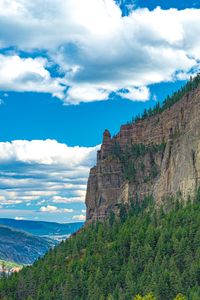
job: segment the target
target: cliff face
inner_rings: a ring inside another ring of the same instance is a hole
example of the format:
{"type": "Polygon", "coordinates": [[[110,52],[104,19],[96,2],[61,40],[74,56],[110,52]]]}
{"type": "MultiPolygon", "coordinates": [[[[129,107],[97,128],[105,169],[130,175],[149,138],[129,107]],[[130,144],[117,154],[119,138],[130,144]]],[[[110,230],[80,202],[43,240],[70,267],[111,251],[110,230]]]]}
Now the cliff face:
{"type": "Polygon", "coordinates": [[[200,87],[188,93],[179,101],[170,108],[161,113],[130,125],[122,125],[120,131],[113,139],[107,129],[104,133],[101,149],[97,154],[97,165],[91,169],[88,182],[86,198],[87,214],[87,221],[94,220],[100,220],[106,217],[111,210],[117,211],[120,203],[128,203],[137,198],[142,200],[146,196],[152,194],[157,204],[159,205],[164,202],[168,201],[169,196],[179,193],[184,201],[192,194],[199,185],[200,173],[200,87]]]}

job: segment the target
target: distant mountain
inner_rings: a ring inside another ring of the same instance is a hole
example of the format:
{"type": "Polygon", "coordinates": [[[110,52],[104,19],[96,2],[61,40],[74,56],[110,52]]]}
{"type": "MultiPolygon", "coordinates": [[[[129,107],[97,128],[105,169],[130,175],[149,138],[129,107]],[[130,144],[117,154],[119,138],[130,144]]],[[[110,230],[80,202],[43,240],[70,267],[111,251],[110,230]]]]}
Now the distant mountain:
{"type": "Polygon", "coordinates": [[[49,239],[36,236],[26,232],[17,230],[0,224],[0,260],[10,261],[15,262],[21,264],[31,264],[38,258],[44,255],[49,249],[55,245],[55,241],[49,239]]]}
{"type": "Polygon", "coordinates": [[[0,259],[2,260],[11,261],[22,264],[32,264],[37,258],[42,256],[51,248],[58,244],[60,241],[65,239],[78,230],[83,226],[83,222],[72,223],[66,224],[61,224],[53,222],[36,221],[18,220],[4,218],[0,218],[0,259]]]}
{"type": "Polygon", "coordinates": [[[0,224],[4,225],[20,230],[22,230],[37,236],[47,236],[54,239],[59,240],[61,240],[67,237],[78,230],[83,226],[83,222],[69,223],[62,224],[53,222],[35,221],[21,220],[17,220],[4,218],[0,218],[0,224]]]}

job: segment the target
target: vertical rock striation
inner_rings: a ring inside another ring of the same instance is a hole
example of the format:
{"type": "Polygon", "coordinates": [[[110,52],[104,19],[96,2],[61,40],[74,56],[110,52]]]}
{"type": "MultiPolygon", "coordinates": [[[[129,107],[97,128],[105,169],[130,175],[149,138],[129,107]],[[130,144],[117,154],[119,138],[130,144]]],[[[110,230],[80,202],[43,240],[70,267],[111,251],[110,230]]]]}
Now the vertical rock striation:
{"type": "Polygon", "coordinates": [[[199,185],[200,171],[200,87],[187,94],[170,108],[161,113],[129,125],[122,125],[119,132],[116,136],[112,137],[107,129],[104,133],[101,149],[97,154],[97,165],[91,169],[89,177],[86,196],[87,216],[87,221],[104,219],[108,215],[110,211],[117,211],[120,204],[129,202],[137,198],[142,200],[148,195],[153,195],[158,205],[166,201],[169,196],[179,194],[185,202],[190,194],[191,195],[199,185]]]}

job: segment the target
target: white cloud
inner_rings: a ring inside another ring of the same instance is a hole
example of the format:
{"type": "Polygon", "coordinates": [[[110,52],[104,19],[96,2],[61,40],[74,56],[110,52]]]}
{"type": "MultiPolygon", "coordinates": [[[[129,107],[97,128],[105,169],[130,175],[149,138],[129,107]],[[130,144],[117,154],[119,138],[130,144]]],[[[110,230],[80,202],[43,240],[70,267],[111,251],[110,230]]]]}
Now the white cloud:
{"type": "Polygon", "coordinates": [[[4,91],[9,91],[32,92],[30,91],[39,92],[43,92],[50,93],[54,96],[59,98],[63,98],[64,96],[63,92],[64,88],[61,84],[63,79],[57,78],[52,79],[49,72],[46,68],[48,63],[46,59],[40,57],[36,58],[21,58],[17,55],[10,55],[8,56],[0,54],[0,89],[4,91]]]}
{"type": "Polygon", "coordinates": [[[56,206],[49,205],[45,207],[46,206],[44,206],[40,208],[40,212],[51,213],[69,213],[73,212],[73,209],[61,208],[56,207],[56,206]]]}
{"type": "Polygon", "coordinates": [[[89,166],[96,156],[96,152],[99,146],[93,147],[81,147],[77,146],[73,147],[70,147],[65,144],[58,143],[56,140],[35,140],[31,141],[23,140],[18,140],[10,142],[0,142],[0,162],[10,162],[14,161],[32,164],[57,165],[65,166],[69,169],[73,169],[75,167],[78,169],[83,170],[84,168],[89,166]]]}
{"type": "Polygon", "coordinates": [[[52,198],[52,202],[57,203],[84,203],[85,201],[85,195],[81,197],[70,197],[68,198],[59,196],[55,196],[52,198]]]}
{"type": "Polygon", "coordinates": [[[86,216],[82,214],[78,215],[73,216],[72,220],[73,218],[73,220],[84,221],[86,220],[86,216]]]}
{"type": "MultiPolygon", "coordinates": [[[[54,140],[23,141],[3,142],[0,143],[0,205],[9,208],[9,212],[13,205],[20,208],[24,205],[33,208],[38,212],[38,205],[42,213],[49,212],[63,214],[71,211],[78,204],[81,210],[84,207],[87,180],[90,168],[96,163],[96,153],[100,146],[90,147],[70,147],[64,144],[61,144],[54,140]],[[66,203],[70,204],[70,208],[62,208],[55,206],[55,203],[59,204],[66,203]]],[[[13,217],[20,214],[19,212],[13,217]]]]}
{"type": "Polygon", "coordinates": [[[20,48],[22,47],[26,49],[56,47],[61,45],[67,41],[72,41],[75,39],[83,39],[82,35],[84,32],[101,37],[105,35],[109,36],[116,29],[116,25],[119,23],[121,13],[119,9],[112,0],[108,0],[104,1],[100,0],[85,0],[84,2],[80,0],[72,1],[74,0],[49,0],[48,4],[41,0],[36,0],[33,2],[22,0],[13,0],[12,3],[7,0],[0,0],[0,7],[1,25],[7,25],[7,30],[10,34],[5,33],[4,29],[1,30],[1,44],[5,47],[15,44],[20,48]]]}
{"type": "MultiPolygon", "coordinates": [[[[37,0],[33,2],[22,0],[9,1],[5,0],[0,0],[0,44],[4,47],[14,46],[19,49],[30,51],[37,49],[46,51],[50,63],[41,58],[23,59],[15,55],[7,58],[14,60],[14,65],[20,64],[22,68],[18,75],[14,71],[10,73],[18,77],[17,83],[10,81],[9,89],[31,90],[49,92],[61,98],[65,103],[77,104],[82,101],[89,102],[95,100],[106,100],[112,91],[117,92],[122,89],[126,89],[130,92],[122,96],[134,100],[146,101],[149,97],[148,90],[144,87],[157,82],[176,80],[176,74],[181,74],[181,78],[193,68],[199,64],[200,54],[200,42],[197,38],[200,33],[200,9],[179,10],[175,9],[165,10],[158,8],[152,11],[145,9],[133,10],[128,17],[122,17],[120,9],[113,0],[67,0],[49,0],[47,5],[43,0],[37,0]],[[53,78],[50,73],[48,65],[55,65],[65,78],[53,78]],[[30,71],[32,77],[31,82],[27,79],[30,71]],[[68,87],[67,93],[63,92],[65,87],[68,87]],[[28,68],[33,65],[33,72],[28,68]]],[[[2,85],[5,85],[4,78],[2,78],[2,85]]],[[[7,71],[6,76],[11,80],[7,71]]]]}
{"type": "Polygon", "coordinates": [[[111,91],[99,88],[96,88],[92,86],[88,85],[82,85],[76,86],[74,85],[68,89],[66,98],[63,100],[68,104],[79,104],[84,98],[84,102],[89,102],[107,100],[110,92],[112,92],[111,91]]]}
{"type": "Polygon", "coordinates": [[[130,88],[128,89],[124,92],[118,92],[119,95],[123,98],[128,99],[134,101],[146,101],[150,99],[150,92],[148,88],[146,87],[142,87],[138,88],[130,88]]]}
{"type": "Polygon", "coordinates": [[[45,205],[43,204],[47,202],[47,201],[43,199],[43,200],[38,201],[36,204],[38,206],[45,205]]]}
{"type": "Polygon", "coordinates": [[[0,200],[1,205],[6,205],[13,206],[14,205],[23,203],[23,201],[21,200],[13,199],[9,199],[5,198],[0,200]]]}
{"type": "Polygon", "coordinates": [[[25,220],[25,218],[21,217],[15,217],[15,220],[25,220]]]}

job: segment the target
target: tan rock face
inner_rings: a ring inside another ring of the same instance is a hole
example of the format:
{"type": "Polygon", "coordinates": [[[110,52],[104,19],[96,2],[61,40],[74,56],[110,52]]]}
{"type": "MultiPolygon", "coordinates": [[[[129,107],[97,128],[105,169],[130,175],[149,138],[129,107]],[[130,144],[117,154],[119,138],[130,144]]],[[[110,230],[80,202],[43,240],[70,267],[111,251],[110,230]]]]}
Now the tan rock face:
{"type": "Polygon", "coordinates": [[[104,133],[101,149],[97,154],[97,165],[91,169],[88,182],[86,198],[87,214],[87,221],[93,220],[102,219],[109,214],[110,210],[117,211],[119,204],[129,202],[137,197],[142,200],[147,195],[152,194],[159,205],[162,201],[167,201],[168,196],[179,193],[185,201],[195,190],[199,186],[200,180],[200,88],[187,94],[178,102],[162,113],[130,125],[122,125],[120,131],[113,139],[107,129],[104,133]],[[126,180],[124,163],[112,153],[116,144],[120,145],[123,155],[131,145],[143,144],[148,145],[149,149],[141,156],[133,157],[129,157],[128,163],[134,164],[135,170],[134,180],[126,180]],[[165,142],[165,148],[158,151],[152,151],[152,145],[158,145],[165,142]],[[152,175],[152,169],[156,171],[152,175]]]}

